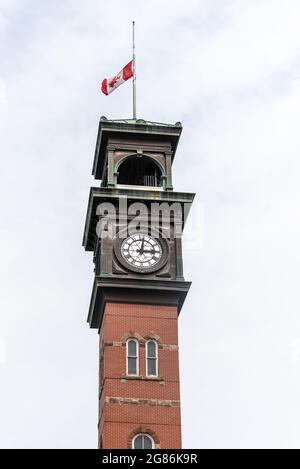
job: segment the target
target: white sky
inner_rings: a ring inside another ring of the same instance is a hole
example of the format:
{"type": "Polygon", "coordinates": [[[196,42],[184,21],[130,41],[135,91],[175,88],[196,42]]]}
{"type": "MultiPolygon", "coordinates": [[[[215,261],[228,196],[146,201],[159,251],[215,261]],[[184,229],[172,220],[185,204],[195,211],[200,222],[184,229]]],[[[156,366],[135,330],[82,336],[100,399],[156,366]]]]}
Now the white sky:
{"type": "Polygon", "coordinates": [[[108,97],[99,93],[100,79],[117,73],[131,58],[131,20],[136,19],[138,117],[168,123],[183,122],[184,130],[173,168],[175,190],[197,192],[197,201],[185,235],[185,277],[194,284],[180,316],[182,422],[184,446],[205,448],[300,447],[300,303],[299,282],[300,260],[299,156],[300,136],[300,2],[296,0],[252,0],[138,1],[104,0],[75,1],[0,0],[0,211],[1,215],[0,250],[0,447],[95,448],[97,439],[97,333],[85,324],[93,280],[92,258],[81,246],[89,187],[94,183],[90,176],[99,117],[131,118],[131,84],[126,83],[108,97]]]}

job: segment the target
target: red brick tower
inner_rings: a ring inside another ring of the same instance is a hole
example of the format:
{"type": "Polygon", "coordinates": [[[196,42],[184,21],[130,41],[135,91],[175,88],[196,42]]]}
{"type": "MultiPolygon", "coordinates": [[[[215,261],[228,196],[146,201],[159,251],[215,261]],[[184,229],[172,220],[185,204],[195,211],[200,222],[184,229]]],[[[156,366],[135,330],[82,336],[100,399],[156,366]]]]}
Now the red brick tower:
{"type": "Polygon", "coordinates": [[[169,125],[137,120],[108,120],[103,116],[100,121],[93,170],[94,177],[101,180],[101,187],[91,187],[83,243],[86,251],[94,251],[95,277],[88,317],[90,327],[98,329],[100,340],[99,397],[99,448],[181,448],[181,432],[177,318],[191,283],[183,279],[181,235],[187,215],[195,194],[173,192],[172,182],[172,165],[182,128],[181,124],[169,125]]]}

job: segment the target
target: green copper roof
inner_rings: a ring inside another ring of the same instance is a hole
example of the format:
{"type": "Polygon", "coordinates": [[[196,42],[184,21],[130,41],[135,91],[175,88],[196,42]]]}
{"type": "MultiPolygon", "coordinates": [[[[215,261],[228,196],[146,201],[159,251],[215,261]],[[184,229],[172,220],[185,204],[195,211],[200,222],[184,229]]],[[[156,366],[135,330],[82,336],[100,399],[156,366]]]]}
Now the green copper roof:
{"type": "Polygon", "coordinates": [[[104,116],[101,116],[100,121],[104,122],[119,123],[137,125],[144,125],[155,126],[172,128],[176,127],[177,128],[182,128],[182,124],[179,122],[174,123],[176,124],[169,124],[151,121],[149,121],[142,119],[108,119],[104,116]]]}

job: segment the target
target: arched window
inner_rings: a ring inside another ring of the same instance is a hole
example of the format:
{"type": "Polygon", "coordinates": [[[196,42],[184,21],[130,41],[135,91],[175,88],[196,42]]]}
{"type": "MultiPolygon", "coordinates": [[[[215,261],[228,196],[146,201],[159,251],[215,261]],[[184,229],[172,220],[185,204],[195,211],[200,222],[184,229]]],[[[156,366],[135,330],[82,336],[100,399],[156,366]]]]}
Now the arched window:
{"type": "Polygon", "coordinates": [[[158,346],[157,342],[153,340],[149,340],[146,344],[146,372],[147,376],[158,376],[158,346]]]}
{"type": "Polygon", "coordinates": [[[149,435],[145,433],[141,433],[137,435],[136,435],[132,441],[132,448],[135,449],[153,449],[155,448],[155,444],[153,438],[149,435]]]}
{"type": "Polygon", "coordinates": [[[126,345],[126,374],[129,375],[134,375],[134,376],[138,375],[139,371],[138,362],[138,356],[139,352],[138,347],[138,341],[132,338],[127,340],[126,345]]]}
{"type": "Polygon", "coordinates": [[[153,159],[147,156],[143,155],[132,155],[134,156],[127,157],[120,165],[118,169],[118,176],[117,183],[121,185],[133,185],[144,186],[161,187],[163,182],[162,177],[162,172],[160,167],[157,162],[153,159]]]}

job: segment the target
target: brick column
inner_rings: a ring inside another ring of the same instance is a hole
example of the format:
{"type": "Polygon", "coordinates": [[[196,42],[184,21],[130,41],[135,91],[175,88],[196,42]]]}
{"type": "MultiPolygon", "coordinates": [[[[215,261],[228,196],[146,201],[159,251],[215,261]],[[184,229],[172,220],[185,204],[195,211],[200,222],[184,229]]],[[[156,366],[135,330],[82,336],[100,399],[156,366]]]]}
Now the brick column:
{"type": "Polygon", "coordinates": [[[108,449],[121,448],[130,448],[134,436],[139,433],[148,433],[154,441],[157,448],[181,448],[181,435],[179,379],[178,344],[177,311],[176,306],[141,305],[135,304],[106,303],[100,334],[99,438],[99,447],[108,449]],[[137,339],[139,346],[139,375],[136,377],[126,376],[126,340],[131,337],[137,339]],[[156,340],[158,347],[158,377],[152,378],[146,376],[146,361],[145,344],[148,339],[156,340]]]}

